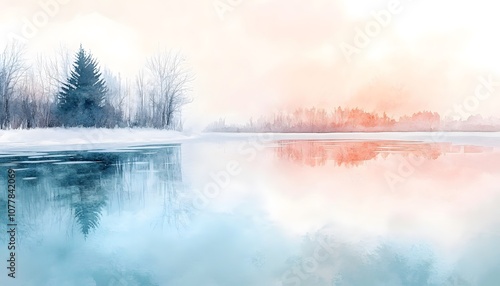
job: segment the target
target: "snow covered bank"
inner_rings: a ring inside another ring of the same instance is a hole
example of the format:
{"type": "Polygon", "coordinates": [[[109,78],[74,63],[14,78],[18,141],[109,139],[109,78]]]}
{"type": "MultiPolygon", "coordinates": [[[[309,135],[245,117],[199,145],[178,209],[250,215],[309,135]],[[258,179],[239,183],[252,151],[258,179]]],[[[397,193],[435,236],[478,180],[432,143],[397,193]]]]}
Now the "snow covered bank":
{"type": "Polygon", "coordinates": [[[181,143],[187,140],[198,142],[222,142],[234,140],[244,140],[266,142],[278,140],[389,140],[426,142],[430,143],[445,142],[471,145],[500,147],[500,132],[449,132],[443,133],[421,132],[356,133],[205,133],[194,135],[180,132],[152,129],[108,129],[86,128],[53,128],[51,129],[14,130],[0,130],[0,151],[54,151],[77,150],[106,149],[114,149],[131,146],[157,144],[181,143]]]}
{"type": "Polygon", "coordinates": [[[124,129],[78,128],[50,128],[48,129],[14,130],[0,130],[0,151],[21,150],[53,151],[98,149],[103,148],[148,144],[179,143],[190,137],[180,132],[154,129],[124,129]]]}

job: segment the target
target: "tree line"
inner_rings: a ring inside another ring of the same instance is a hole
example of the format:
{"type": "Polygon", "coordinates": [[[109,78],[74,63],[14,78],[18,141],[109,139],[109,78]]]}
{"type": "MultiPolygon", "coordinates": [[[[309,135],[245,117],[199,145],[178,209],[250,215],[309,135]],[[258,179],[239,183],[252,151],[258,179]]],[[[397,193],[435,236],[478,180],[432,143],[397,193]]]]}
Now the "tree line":
{"type": "Polygon", "coordinates": [[[52,55],[39,55],[33,62],[27,62],[26,47],[16,42],[10,42],[0,52],[0,129],[63,127],[96,127],[100,128],[129,127],[144,127],[177,130],[182,130],[182,108],[192,100],[189,96],[190,87],[193,77],[180,54],[164,50],[147,59],[145,67],[140,71],[134,80],[123,79],[106,68],[101,68],[97,59],[81,45],[73,58],[68,49],[61,47],[52,55]]]}
{"type": "Polygon", "coordinates": [[[417,112],[411,115],[407,115],[396,118],[391,117],[384,113],[369,112],[356,108],[346,108],[338,107],[332,110],[314,108],[299,108],[291,112],[279,112],[269,116],[263,116],[255,120],[251,119],[245,124],[241,125],[227,124],[224,118],[214,122],[207,127],[206,131],[219,132],[269,132],[302,133],[357,132],[384,132],[388,131],[395,132],[418,131],[426,132],[439,131],[500,131],[500,118],[484,118],[478,114],[463,120],[440,116],[437,112],[425,111],[417,112]]]}

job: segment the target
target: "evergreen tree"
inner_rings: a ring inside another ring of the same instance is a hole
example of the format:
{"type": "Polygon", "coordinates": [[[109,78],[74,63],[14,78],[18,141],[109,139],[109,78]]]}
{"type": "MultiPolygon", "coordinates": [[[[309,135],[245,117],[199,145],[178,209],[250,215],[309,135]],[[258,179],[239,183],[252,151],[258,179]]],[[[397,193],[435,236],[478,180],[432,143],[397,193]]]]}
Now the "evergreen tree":
{"type": "Polygon", "coordinates": [[[66,126],[101,127],[105,125],[106,102],[107,88],[99,70],[98,64],[91,54],[85,52],[82,46],[80,46],[70,76],[58,95],[58,101],[57,108],[59,119],[61,124],[66,126]]]}

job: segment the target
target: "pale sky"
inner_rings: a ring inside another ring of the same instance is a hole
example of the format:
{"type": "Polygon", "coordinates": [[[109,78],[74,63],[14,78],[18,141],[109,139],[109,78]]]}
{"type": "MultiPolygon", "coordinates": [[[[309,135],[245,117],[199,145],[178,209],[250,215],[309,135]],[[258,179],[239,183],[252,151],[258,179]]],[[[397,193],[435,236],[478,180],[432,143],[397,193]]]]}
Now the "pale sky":
{"type": "Polygon", "coordinates": [[[500,106],[500,84],[495,86],[496,78],[500,82],[500,39],[497,29],[500,25],[499,5],[490,0],[437,1],[425,0],[239,0],[167,0],[163,1],[59,0],[0,0],[0,33],[3,41],[13,37],[24,38],[32,53],[52,51],[62,43],[72,49],[76,49],[80,43],[92,51],[102,64],[117,73],[133,78],[144,63],[145,58],[160,47],[182,51],[196,78],[193,87],[194,101],[185,112],[187,126],[200,126],[222,117],[229,121],[240,122],[276,111],[305,107],[333,108],[337,106],[359,107],[369,111],[385,112],[395,116],[426,110],[443,114],[457,106],[469,106],[462,117],[472,114],[495,115],[500,106]],[[481,84],[480,77],[494,81],[491,96],[480,100],[474,99],[476,87],[481,84]],[[361,31],[369,31],[364,42],[354,41],[361,31]],[[346,57],[346,47],[353,48],[354,53],[346,57]]]}

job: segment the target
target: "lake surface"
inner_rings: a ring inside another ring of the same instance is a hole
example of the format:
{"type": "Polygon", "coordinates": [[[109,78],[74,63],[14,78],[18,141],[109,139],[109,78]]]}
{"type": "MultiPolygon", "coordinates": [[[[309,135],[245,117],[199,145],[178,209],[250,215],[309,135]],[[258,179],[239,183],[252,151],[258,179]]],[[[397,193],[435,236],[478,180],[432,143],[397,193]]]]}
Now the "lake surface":
{"type": "Polygon", "coordinates": [[[179,144],[134,146],[81,151],[32,152],[18,151],[0,152],[0,254],[3,262],[0,285],[42,286],[87,285],[125,286],[136,285],[204,285],[464,285],[500,285],[500,149],[494,144],[382,140],[276,139],[270,135],[222,140],[193,140],[179,144]],[[10,167],[16,171],[16,279],[7,277],[8,240],[7,191],[7,171],[10,167]]]}

